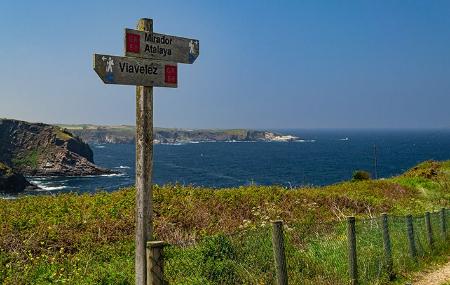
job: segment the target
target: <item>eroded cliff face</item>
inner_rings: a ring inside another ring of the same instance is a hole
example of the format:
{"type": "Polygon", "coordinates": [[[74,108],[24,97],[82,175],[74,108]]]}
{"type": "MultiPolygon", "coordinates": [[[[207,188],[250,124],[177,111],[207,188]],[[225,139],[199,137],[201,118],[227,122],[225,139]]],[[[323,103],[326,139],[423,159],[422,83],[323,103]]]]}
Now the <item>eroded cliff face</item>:
{"type": "Polygon", "coordinates": [[[26,175],[37,176],[72,176],[95,175],[112,172],[97,166],[93,163],[93,153],[89,146],[80,139],[74,136],[69,132],[58,127],[40,123],[30,123],[22,121],[5,119],[0,119],[0,161],[11,167],[16,171],[26,175]]]}

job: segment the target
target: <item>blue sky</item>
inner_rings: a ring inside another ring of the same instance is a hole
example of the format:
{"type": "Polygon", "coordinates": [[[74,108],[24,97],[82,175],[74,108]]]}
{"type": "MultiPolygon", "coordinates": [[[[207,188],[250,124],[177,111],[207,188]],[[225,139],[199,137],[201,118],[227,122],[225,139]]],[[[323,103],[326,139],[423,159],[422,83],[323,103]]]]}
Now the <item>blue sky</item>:
{"type": "Polygon", "coordinates": [[[212,128],[423,128],[450,127],[450,1],[208,1],[15,1],[4,0],[0,5],[0,117],[58,123],[135,124],[135,87],[104,85],[92,69],[93,52],[123,55],[123,29],[135,27],[137,20],[142,17],[154,18],[154,32],[200,39],[200,56],[193,65],[179,65],[178,89],[154,88],[155,125],[167,127],[212,128]]]}

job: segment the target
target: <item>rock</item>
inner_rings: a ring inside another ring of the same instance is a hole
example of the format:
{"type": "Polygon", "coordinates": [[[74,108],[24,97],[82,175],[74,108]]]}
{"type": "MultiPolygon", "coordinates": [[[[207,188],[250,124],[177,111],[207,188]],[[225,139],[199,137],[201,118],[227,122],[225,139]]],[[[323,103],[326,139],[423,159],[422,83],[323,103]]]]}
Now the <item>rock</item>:
{"type": "Polygon", "coordinates": [[[94,163],[93,153],[89,145],[66,130],[55,126],[39,123],[30,123],[22,121],[5,119],[0,119],[0,160],[14,170],[25,175],[36,176],[78,176],[93,175],[113,173],[113,171],[96,166],[94,163]]]}
{"type": "Polygon", "coordinates": [[[0,163],[0,192],[7,193],[17,193],[25,191],[23,190],[28,190],[37,189],[38,187],[28,182],[24,176],[20,174],[15,172],[9,167],[2,163],[0,163]]]}

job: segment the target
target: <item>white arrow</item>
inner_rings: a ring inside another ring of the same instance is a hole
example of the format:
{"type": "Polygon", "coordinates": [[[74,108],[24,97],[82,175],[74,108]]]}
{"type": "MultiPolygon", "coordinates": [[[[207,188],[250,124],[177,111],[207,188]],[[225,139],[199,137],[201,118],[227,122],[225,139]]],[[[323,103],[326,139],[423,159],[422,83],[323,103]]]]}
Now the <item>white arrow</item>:
{"type": "Polygon", "coordinates": [[[104,62],[106,59],[106,57],[103,56],[102,59],[104,62]]]}

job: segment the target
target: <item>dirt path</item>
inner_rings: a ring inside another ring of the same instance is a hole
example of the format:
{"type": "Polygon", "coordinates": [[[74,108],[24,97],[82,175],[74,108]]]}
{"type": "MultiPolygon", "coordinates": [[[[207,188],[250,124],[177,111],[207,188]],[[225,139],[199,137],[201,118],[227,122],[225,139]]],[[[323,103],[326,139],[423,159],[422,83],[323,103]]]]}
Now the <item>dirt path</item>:
{"type": "Polygon", "coordinates": [[[450,262],[449,262],[444,265],[438,269],[434,271],[426,272],[422,273],[415,278],[416,280],[411,284],[416,285],[446,285],[450,284],[450,262]]]}

